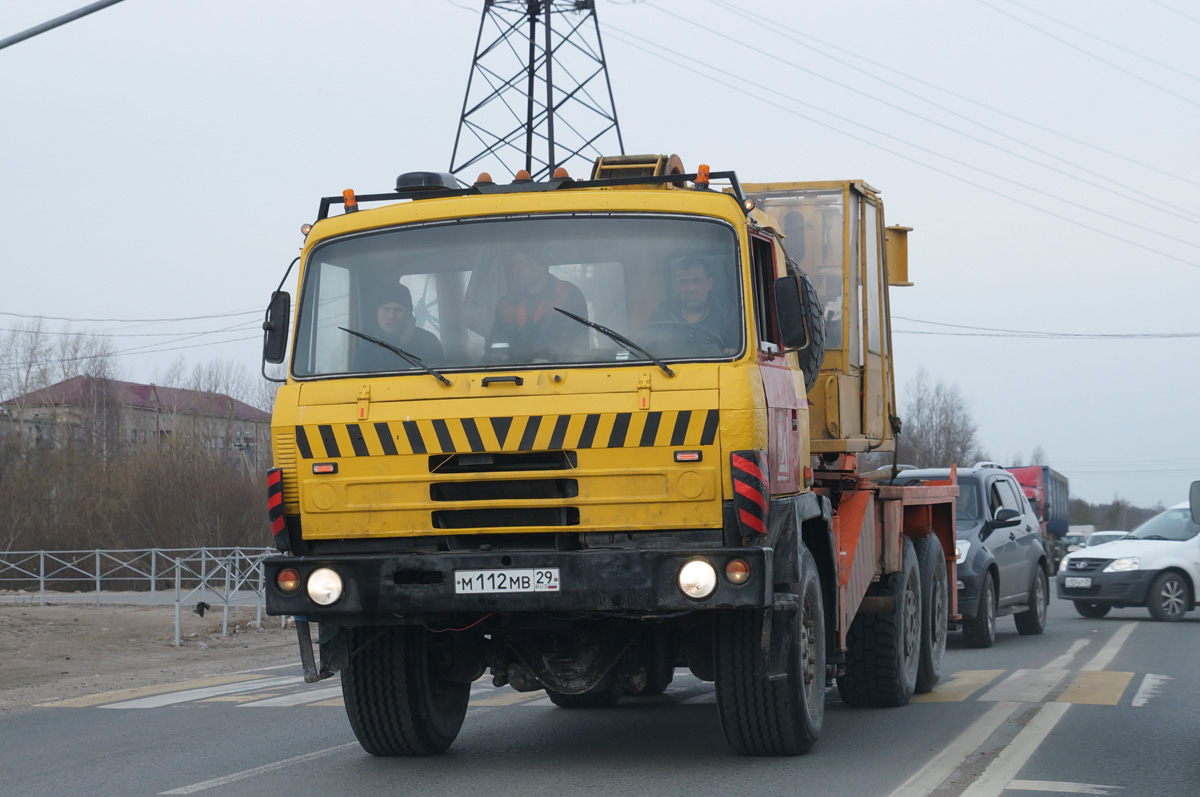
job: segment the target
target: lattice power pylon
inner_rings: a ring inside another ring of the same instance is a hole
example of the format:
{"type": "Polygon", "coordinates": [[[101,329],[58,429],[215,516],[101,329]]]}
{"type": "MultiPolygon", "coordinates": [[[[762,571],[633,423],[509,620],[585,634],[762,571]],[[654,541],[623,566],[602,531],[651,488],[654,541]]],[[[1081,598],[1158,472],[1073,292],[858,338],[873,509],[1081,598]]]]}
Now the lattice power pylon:
{"type": "Polygon", "coordinates": [[[489,170],[497,180],[524,167],[535,181],[551,175],[557,166],[566,166],[575,178],[588,178],[595,156],[624,153],[593,0],[485,0],[478,37],[449,170],[470,184],[479,170],[489,170]]]}

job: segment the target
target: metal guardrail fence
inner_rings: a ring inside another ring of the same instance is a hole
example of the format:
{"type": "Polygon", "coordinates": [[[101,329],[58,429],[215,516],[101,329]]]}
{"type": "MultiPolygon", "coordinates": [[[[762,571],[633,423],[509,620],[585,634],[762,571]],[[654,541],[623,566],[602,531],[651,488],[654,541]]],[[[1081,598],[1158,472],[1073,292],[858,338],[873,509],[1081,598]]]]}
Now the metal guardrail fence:
{"type": "Polygon", "coordinates": [[[53,593],[54,602],[80,602],[86,594],[88,603],[158,605],[164,589],[168,590],[175,607],[175,645],[180,646],[181,611],[184,603],[218,601],[223,609],[222,636],[228,636],[229,607],[254,605],[256,609],[256,626],[261,627],[265,598],[262,561],[275,552],[267,548],[216,548],[162,549],[30,551],[0,552],[0,590],[19,591],[24,594],[0,596],[0,602],[31,600],[36,592],[38,605],[46,606],[48,593],[53,593]]]}

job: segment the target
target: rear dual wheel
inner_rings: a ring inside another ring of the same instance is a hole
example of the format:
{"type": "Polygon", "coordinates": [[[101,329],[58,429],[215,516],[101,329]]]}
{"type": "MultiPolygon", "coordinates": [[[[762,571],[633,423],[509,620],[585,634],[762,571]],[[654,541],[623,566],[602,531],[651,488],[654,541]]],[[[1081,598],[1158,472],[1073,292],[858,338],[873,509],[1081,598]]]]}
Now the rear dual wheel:
{"type": "MultiPolygon", "coordinates": [[[[905,537],[901,570],[869,588],[868,597],[893,598],[891,610],[881,613],[858,613],[849,630],[845,673],[836,679],[839,692],[845,704],[858,707],[895,707],[907,704],[915,690],[921,665],[922,622],[923,606],[920,568],[913,540],[905,537]]],[[[932,666],[933,659],[931,650],[928,665],[932,666]]]]}
{"type": "Polygon", "coordinates": [[[929,693],[939,681],[946,647],[949,606],[948,577],[943,545],[935,535],[924,538],[913,539],[913,543],[919,565],[921,589],[921,631],[919,667],[914,689],[915,694],[929,693]]]}

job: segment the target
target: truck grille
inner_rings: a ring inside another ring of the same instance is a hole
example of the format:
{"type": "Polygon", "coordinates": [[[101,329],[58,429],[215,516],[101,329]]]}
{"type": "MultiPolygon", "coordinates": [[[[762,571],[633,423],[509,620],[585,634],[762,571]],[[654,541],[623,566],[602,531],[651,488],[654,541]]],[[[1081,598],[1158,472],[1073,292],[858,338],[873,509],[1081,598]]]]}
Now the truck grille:
{"type": "Polygon", "coordinates": [[[534,480],[517,480],[432,483],[430,490],[432,500],[449,502],[466,501],[537,500],[571,498],[578,496],[578,481],[574,479],[538,479],[534,480]]]}
{"type": "Polygon", "coordinates": [[[577,454],[572,451],[538,451],[525,453],[471,453],[444,455],[434,455],[429,457],[429,469],[431,473],[446,474],[527,471],[566,470],[577,468],[577,454]]]}
{"type": "Polygon", "coordinates": [[[437,529],[455,529],[525,527],[558,527],[578,525],[580,517],[578,507],[523,507],[521,508],[500,508],[452,510],[440,510],[432,512],[432,526],[437,529]]]}

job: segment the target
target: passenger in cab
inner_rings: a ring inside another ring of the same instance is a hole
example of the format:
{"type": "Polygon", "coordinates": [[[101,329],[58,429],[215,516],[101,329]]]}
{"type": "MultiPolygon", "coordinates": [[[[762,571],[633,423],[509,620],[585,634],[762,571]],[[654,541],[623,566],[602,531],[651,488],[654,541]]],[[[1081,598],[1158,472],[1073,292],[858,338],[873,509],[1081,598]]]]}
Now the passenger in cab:
{"type": "MultiPolygon", "coordinates": [[[[437,336],[417,325],[410,290],[399,282],[386,286],[373,297],[377,304],[375,316],[375,327],[370,334],[414,356],[427,365],[436,365],[444,352],[437,336]]],[[[357,370],[406,370],[412,366],[394,353],[365,341],[358,348],[355,361],[357,370]]]]}
{"type": "Polygon", "coordinates": [[[714,342],[719,339],[723,353],[734,353],[739,342],[738,319],[730,303],[721,300],[715,292],[711,265],[705,260],[693,257],[680,259],[672,268],[673,296],[652,313],[649,319],[651,324],[672,322],[697,326],[712,334],[714,342]]]}
{"type": "Polygon", "coordinates": [[[555,310],[560,308],[587,319],[587,305],[583,293],[574,284],[550,274],[548,265],[540,262],[523,249],[507,253],[505,265],[506,294],[497,303],[488,349],[495,352],[498,344],[507,348],[507,360],[524,362],[573,359],[588,348],[589,332],[587,327],[555,310]]]}

